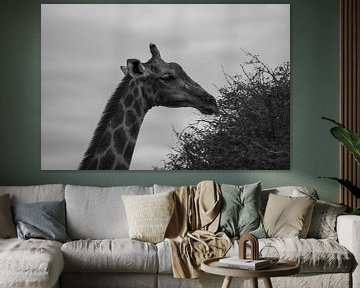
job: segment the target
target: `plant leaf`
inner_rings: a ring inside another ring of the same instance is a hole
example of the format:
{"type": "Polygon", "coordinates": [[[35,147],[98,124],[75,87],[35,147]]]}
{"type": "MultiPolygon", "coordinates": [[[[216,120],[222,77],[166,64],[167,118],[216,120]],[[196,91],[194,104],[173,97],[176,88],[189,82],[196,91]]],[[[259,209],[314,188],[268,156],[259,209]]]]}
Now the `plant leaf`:
{"type": "Polygon", "coordinates": [[[324,117],[321,118],[328,121],[329,121],[335,124],[340,127],[344,127],[345,126],[340,123],[330,118],[324,117]]]}
{"type": "Polygon", "coordinates": [[[334,127],[330,130],[333,136],[345,146],[352,154],[359,165],[360,165],[360,136],[354,132],[349,130],[342,124],[332,119],[326,117],[322,117],[322,119],[324,119],[333,123],[337,125],[338,126],[334,127]]]}
{"type": "Polygon", "coordinates": [[[356,198],[360,198],[360,188],[354,185],[351,181],[344,179],[342,179],[334,177],[317,177],[320,178],[324,178],[336,181],[342,185],[353,194],[356,198]]]}
{"type": "Polygon", "coordinates": [[[335,127],[334,127],[330,130],[333,136],[343,144],[353,155],[355,159],[358,163],[360,166],[360,137],[354,132],[350,131],[344,127],[339,126],[335,127]]]}

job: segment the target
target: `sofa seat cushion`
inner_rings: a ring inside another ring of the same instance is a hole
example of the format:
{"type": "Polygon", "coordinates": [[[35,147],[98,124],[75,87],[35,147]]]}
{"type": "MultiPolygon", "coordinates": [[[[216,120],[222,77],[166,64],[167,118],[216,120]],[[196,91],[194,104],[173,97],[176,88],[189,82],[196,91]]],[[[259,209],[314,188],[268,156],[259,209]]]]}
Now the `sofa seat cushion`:
{"type": "MultiPolygon", "coordinates": [[[[353,255],[344,247],[334,240],[326,239],[318,239],[278,238],[269,238],[265,239],[259,239],[259,248],[260,250],[266,245],[274,246],[278,251],[280,255],[280,258],[294,261],[300,265],[302,273],[323,273],[332,272],[336,273],[345,272],[350,272],[354,264],[353,255]]],[[[157,244],[159,264],[159,273],[166,274],[172,273],[171,258],[171,249],[167,241],[165,241],[157,244]]],[[[238,255],[238,243],[236,240],[227,254],[227,256],[233,256],[238,255]]]]}
{"type": "Polygon", "coordinates": [[[54,241],[36,239],[24,240],[16,238],[12,238],[10,239],[0,239],[0,287],[29,287],[27,288],[35,287],[39,288],[44,287],[50,287],[54,286],[63,270],[64,264],[64,260],[61,251],[61,243],[54,241]]]}
{"type": "MultiPolygon", "coordinates": [[[[338,273],[343,272],[350,272],[354,264],[354,259],[352,254],[343,246],[342,246],[336,241],[328,239],[317,239],[309,238],[305,239],[293,238],[269,238],[265,239],[259,239],[259,247],[260,251],[266,245],[275,247],[278,252],[281,259],[285,259],[293,261],[300,265],[302,273],[321,273],[334,272],[338,273]]],[[[237,243],[234,243],[233,247],[227,254],[232,256],[237,253],[238,249],[237,243]]]]}
{"type": "Polygon", "coordinates": [[[80,240],[68,242],[63,245],[61,249],[63,253],[65,262],[65,272],[122,272],[145,273],[156,273],[158,267],[156,246],[150,243],[133,240],[126,238],[120,239],[88,240],[80,240]]]}

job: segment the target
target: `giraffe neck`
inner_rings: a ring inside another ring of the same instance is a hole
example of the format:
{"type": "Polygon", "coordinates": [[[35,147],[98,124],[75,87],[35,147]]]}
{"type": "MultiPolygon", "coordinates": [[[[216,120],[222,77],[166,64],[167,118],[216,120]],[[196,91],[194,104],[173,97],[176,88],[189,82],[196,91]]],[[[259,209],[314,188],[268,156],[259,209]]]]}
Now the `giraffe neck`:
{"type": "Polygon", "coordinates": [[[142,123],[146,113],[152,106],[146,98],[144,94],[143,86],[136,80],[128,77],[125,77],[110,99],[106,107],[102,117],[95,132],[93,139],[83,161],[80,166],[80,169],[98,169],[103,170],[108,169],[125,170],[129,169],[136,142],[140,129],[142,123]]]}

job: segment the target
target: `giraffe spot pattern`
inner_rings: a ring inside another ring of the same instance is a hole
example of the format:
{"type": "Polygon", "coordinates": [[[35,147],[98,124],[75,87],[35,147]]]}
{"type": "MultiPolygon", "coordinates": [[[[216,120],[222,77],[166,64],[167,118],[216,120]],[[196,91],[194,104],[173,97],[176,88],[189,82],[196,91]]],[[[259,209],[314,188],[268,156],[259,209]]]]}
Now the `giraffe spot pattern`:
{"type": "Polygon", "coordinates": [[[135,81],[133,80],[130,82],[130,86],[129,84],[130,89],[133,89],[135,85],[135,81]]]}
{"type": "Polygon", "coordinates": [[[122,163],[118,163],[115,167],[115,170],[127,170],[128,169],[128,165],[126,165],[122,163]]]}
{"type": "Polygon", "coordinates": [[[124,101],[126,107],[128,107],[133,103],[134,99],[134,95],[130,93],[126,96],[126,97],[124,101]]]}
{"type": "Polygon", "coordinates": [[[133,91],[133,94],[135,98],[137,98],[139,94],[139,90],[138,87],[135,87],[133,91]]]}
{"type": "Polygon", "coordinates": [[[124,122],[124,115],[125,113],[123,105],[121,104],[117,110],[117,111],[113,117],[112,122],[112,127],[113,129],[117,127],[124,122]]]}
{"type": "Polygon", "coordinates": [[[141,108],[140,101],[136,101],[133,106],[138,116],[141,116],[142,114],[141,108]]]}
{"type": "Polygon", "coordinates": [[[115,160],[115,158],[114,154],[113,154],[111,149],[110,148],[102,158],[100,161],[99,169],[103,170],[107,170],[112,169],[113,164],[115,160]]]}
{"type": "Polygon", "coordinates": [[[130,127],[129,132],[130,136],[135,139],[137,136],[140,128],[140,124],[139,122],[136,122],[130,127]]]}
{"type": "Polygon", "coordinates": [[[131,126],[136,122],[137,118],[137,117],[133,111],[132,110],[128,110],[126,113],[126,122],[125,120],[126,126],[130,127],[131,126]]]}
{"type": "Polygon", "coordinates": [[[124,155],[125,161],[128,163],[132,162],[131,161],[132,156],[135,145],[135,143],[131,141],[129,141],[126,147],[124,155]]]}
{"type": "Polygon", "coordinates": [[[88,168],[90,170],[96,170],[98,166],[98,159],[96,158],[92,160],[88,168]]]}
{"type": "Polygon", "coordinates": [[[109,132],[105,132],[102,137],[98,145],[97,152],[100,154],[106,151],[106,149],[110,146],[111,140],[111,134],[109,132]]]}
{"type": "Polygon", "coordinates": [[[126,144],[126,133],[123,128],[124,127],[120,127],[116,130],[115,131],[113,137],[114,138],[115,148],[118,153],[119,154],[123,154],[126,144]]]}
{"type": "Polygon", "coordinates": [[[146,95],[152,95],[152,90],[150,86],[146,86],[145,89],[146,95]]]}

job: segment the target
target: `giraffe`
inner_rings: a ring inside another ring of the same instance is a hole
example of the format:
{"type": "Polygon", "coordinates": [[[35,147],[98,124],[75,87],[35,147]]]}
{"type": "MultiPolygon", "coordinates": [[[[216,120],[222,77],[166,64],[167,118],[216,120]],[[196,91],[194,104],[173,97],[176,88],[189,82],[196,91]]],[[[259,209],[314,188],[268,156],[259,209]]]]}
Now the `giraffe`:
{"type": "Polygon", "coordinates": [[[150,50],[152,56],[148,62],[144,63],[137,59],[127,59],[127,66],[120,66],[125,75],[113,94],[108,101],[96,128],[89,146],[79,167],[80,170],[128,170],[131,162],[136,142],[141,125],[148,110],[155,106],[175,107],[192,107],[207,115],[218,114],[218,107],[215,98],[208,93],[197,83],[188,76],[178,63],[168,63],[163,60],[156,45],[151,43],[150,50]]]}

